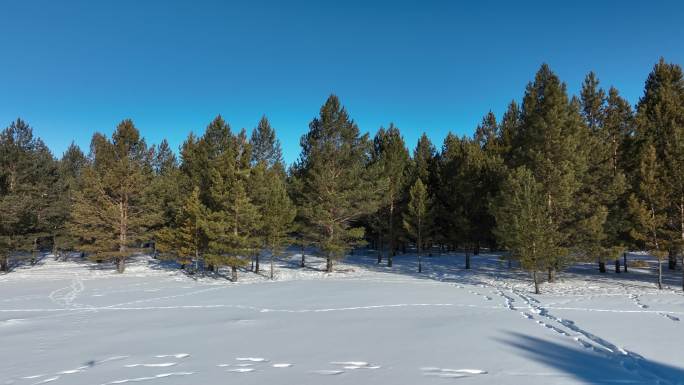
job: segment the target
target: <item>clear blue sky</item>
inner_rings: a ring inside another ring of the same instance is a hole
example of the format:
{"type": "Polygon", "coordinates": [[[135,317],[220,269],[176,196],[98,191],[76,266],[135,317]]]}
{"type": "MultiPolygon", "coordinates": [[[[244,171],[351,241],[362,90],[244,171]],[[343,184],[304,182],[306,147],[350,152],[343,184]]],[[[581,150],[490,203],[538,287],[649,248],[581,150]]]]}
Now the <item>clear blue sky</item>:
{"type": "Polygon", "coordinates": [[[525,85],[544,61],[566,81],[571,92],[576,93],[585,74],[594,69],[604,86],[615,85],[632,104],[638,102],[646,75],[660,56],[684,65],[684,3],[675,1],[532,1],[271,1],[61,1],[7,0],[0,2],[0,127],[19,116],[28,121],[58,157],[73,139],[86,151],[94,131],[110,134],[121,119],[132,118],[150,144],[166,137],[176,149],[191,131],[201,133],[212,118],[221,113],[235,130],[254,127],[262,114],[267,114],[281,139],[286,160],[291,163],[299,154],[299,138],[330,92],[338,94],[361,129],[372,133],[393,121],[401,130],[412,149],[420,133],[426,131],[438,147],[448,131],[469,135],[486,112],[492,109],[499,117],[510,100],[521,98],[525,85]]]}

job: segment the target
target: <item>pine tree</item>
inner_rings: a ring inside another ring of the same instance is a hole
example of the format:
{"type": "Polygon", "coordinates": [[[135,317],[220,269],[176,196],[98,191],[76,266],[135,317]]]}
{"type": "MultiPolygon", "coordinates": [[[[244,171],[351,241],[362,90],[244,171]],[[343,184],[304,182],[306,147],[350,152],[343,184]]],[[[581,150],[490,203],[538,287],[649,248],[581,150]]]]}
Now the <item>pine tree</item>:
{"type": "Polygon", "coordinates": [[[575,241],[587,256],[598,259],[600,272],[605,273],[605,259],[617,260],[624,251],[627,228],[624,215],[625,209],[627,182],[618,161],[618,155],[622,150],[625,134],[625,125],[629,116],[624,116],[630,109],[624,110],[623,101],[613,87],[609,92],[609,98],[605,97],[605,93],[599,86],[599,81],[594,73],[588,73],[581,91],[581,108],[588,132],[586,147],[590,148],[588,155],[588,168],[583,177],[582,198],[576,206],[586,212],[578,227],[580,236],[575,237],[575,241]]]}
{"type": "Polygon", "coordinates": [[[32,128],[21,119],[17,119],[0,133],[0,271],[8,271],[10,254],[17,251],[36,251],[38,238],[51,235],[50,222],[50,212],[56,199],[55,188],[58,176],[57,165],[50,152],[41,140],[34,137],[32,128]]]}
{"type": "Polygon", "coordinates": [[[144,206],[144,195],[152,176],[151,153],[131,120],[124,120],[117,127],[110,141],[101,134],[95,134],[91,144],[91,164],[83,169],[81,177],[80,190],[75,193],[72,220],[70,227],[72,234],[81,240],[80,249],[94,254],[97,260],[112,259],[116,261],[118,273],[122,273],[125,268],[125,262],[137,248],[140,243],[148,240],[148,227],[152,221],[148,208],[144,206]]]}
{"type": "Polygon", "coordinates": [[[333,260],[342,258],[347,250],[363,242],[364,229],[356,223],[361,217],[374,211],[377,207],[378,197],[384,186],[378,186],[377,172],[371,162],[371,144],[367,135],[360,136],[358,128],[341,105],[338,98],[332,94],[321,108],[320,115],[309,124],[309,132],[301,138],[302,152],[292,174],[296,181],[299,212],[306,236],[326,257],[328,273],[333,271],[333,260]]]}
{"type": "Polygon", "coordinates": [[[588,131],[580,113],[580,102],[575,99],[569,100],[564,82],[563,84],[545,63],[537,73],[534,81],[528,85],[523,99],[520,130],[514,142],[518,151],[514,159],[514,164],[526,166],[533,174],[545,191],[547,208],[550,215],[548,219],[549,225],[561,229],[561,237],[556,239],[559,243],[556,248],[568,250],[568,254],[556,256],[555,261],[549,265],[549,280],[553,281],[555,273],[572,262],[571,249],[576,249],[579,242],[583,242],[582,226],[588,225],[587,219],[595,223],[600,219],[590,217],[597,213],[580,204],[589,200],[582,188],[582,176],[587,172],[587,149],[584,145],[587,141],[588,131]]]}
{"type": "Polygon", "coordinates": [[[398,128],[391,124],[388,129],[380,128],[373,141],[374,146],[373,157],[380,170],[380,177],[385,179],[387,187],[384,191],[381,208],[378,214],[386,222],[388,247],[387,254],[387,266],[392,268],[393,257],[396,253],[399,236],[396,223],[401,217],[401,212],[406,186],[407,174],[409,163],[409,154],[398,128]]]}
{"type": "Polygon", "coordinates": [[[266,116],[263,116],[256,127],[252,132],[250,140],[250,143],[252,147],[252,163],[257,164],[264,161],[268,167],[273,167],[278,164],[282,165],[283,163],[281,146],[279,141],[276,136],[275,130],[271,126],[266,116]]]}
{"type": "Polygon", "coordinates": [[[175,221],[176,227],[165,227],[157,232],[157,247],[163,257],[170,258],[177,261],[183,269],[194,260],[196,264],[195,271],[199,261],[202,259],[207,249],[207,245],[208,241],[206,233],[206,229],[208,216],[208,210],[200,200],[199,188],[195,187],[190,195],[185,201],[175,221]]]}
{"type": "Polygon", "coordinates": [[[684,243],[684,138],[684,91],[684,75],[680,66],[667,63],[661,58],[647,78],[644,95],[640,100],[637,107],[637,137],[642,147],[652,143],[656,150],[657,157],[662,160],[661,187],[667,190],[670,203],[668,211],[669,247],[669,267],[674,270],[676,263],[676,255],[681,253],[684,243]]]}
{"type": "Polygon", "coordinates": [[[53,231],[53,251],[58,257],[62,251],[73,250],[79,244],[79,240],[74,238],[68,229],[68,225],[71,221],[72,209],[74,195],[80,188],[79,182],[83,168],[87,166],[87,159],[79,147],[72,142],[59,161],[59,179],[56,188],[58,192],[58,198],[55,203],[52,225],[53,231]]]}
{"type": "Polygon", "coordinates": [[[498,140],[502,157],[506,166],[510,168],[514,168],[516,157],[522,149],[518,147],[521,143],[522,136],[521,133],[521,112],[518,104],[512,100],[503,116],[499,125],[499,136],[498,140]]]}
{"type": "Polygon", "coordinates": [[[658,158],[655,146],[649,144],[642,154],[640,163],[638,188],[635,193],[630,196],[629,203],[629,211],[631,215],[632,228],[630,233],[633,239],[658,259],[658,288],[662,290],[662,261],[667,253],[668,246],[667,211],[668,201],[667,194],[663,191],[661,181],[663,169],[662,164],[658,158]]]}
{"type": "Polygon", "coordinates": [[[539,274],[555,264],[556,256],[565,252],[558,247],[560,234],[554,222],[549,222],[549,217],[553,215],[547,203],[548,196],[543,185],[537,182],[531,172],[524,167],[514,169],[503,184],[499,195],[492,208],[496,221],[495,233],[499,242],[509,250],[514,258],[520,262],[522,268],[532,274],[536,294],[540,294],[539,285],[540,278],[539,274]]]}
{"type": "Polygon", "coordinates": [[[257,236],[260,217],[257,208],[252,202],[247,193],[246,186],[249,175],[249,169],[243,169],[245,158],[248,166],[249,158],[246,148],[242,147],[246,141],[241,144],[239,136],[236,140],[239,149],[237,153],[225,152],[212,163],[210,195],[212,202],[207,222],[208,250],[206,257],[210,265],[217,266],[226,265],[231,268],[231,278],[233,282],[238,281],[237,269],[246,265],[245,256],[253,255],[258,248],[258,240],[257,236]]]}
{"type": "Polygon", "coordinates": [[[261,229],[266,245],[270,253],[270,278],[274,280],[274,257],[282,253],[284,249],[291,240],[290,235],[292,228],[292,224],[295,218],[296,212],[296,208],[289,197],[286,189],[285,182],[279,172],[269,172],[268,189],[265,200],[260,208],[261,215],[263,222],[261,229]]]}
{"type": "Polygon", "coordinates": [[[423,246],[429,238],[431,226],[431,204],[426,187],[419,178],[410,189],[409,194],[410,198],[406,210],[403,214],[403,224],[410,237],[415,241],[418,255],[418,272],[422,273],[422,256],[423,246]]]}

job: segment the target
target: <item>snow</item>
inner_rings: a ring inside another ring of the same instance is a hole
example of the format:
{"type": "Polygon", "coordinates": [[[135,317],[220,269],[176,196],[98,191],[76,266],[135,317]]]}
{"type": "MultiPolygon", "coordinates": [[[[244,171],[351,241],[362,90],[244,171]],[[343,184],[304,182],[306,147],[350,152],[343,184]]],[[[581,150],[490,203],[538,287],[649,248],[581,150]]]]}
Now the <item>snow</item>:
{"type": "Polygon", "coordinates": [[[193,276],[144,255],[135,259],[123,274],[116,274],[110,266],[81,261],[58,262],[48,256],[34,266],[21,266],[0,278],[0,334],[0,384],[125,384],[130,383],[173,384],[276,383],[443,384],[452,381],[487,384],[520,384],[639,383],[684,384],[684,368],[678,348],[684,343],[684,295],[679,291],[681,272],[672,273],[665,269],[666,290],[656,290],[653,260],[642,254],[629,255],[647,262],[648,268],[630,269],[629,274],[599,273],[593,264],[578,264],[561,275],[556,283],[542,285],[542,295],[534,295],[528,275],[508,268],[496,255],[472,256],[473,270],[465,271],[461,254],[424,257],[424,274],[418,274],[415,255],[397,255],[392,269],[375,263],[375,255],[358,253],[337,264],[335,273],[324,272],[324,260],[307,256],[307,268],[298,268],[301,255],[294,253],[276,262],[276,281],[268,280],[268,260],[262,260],[262,274],[241,271],[239,283],[227,281],[228,271],[212,276],[193,276]]]}

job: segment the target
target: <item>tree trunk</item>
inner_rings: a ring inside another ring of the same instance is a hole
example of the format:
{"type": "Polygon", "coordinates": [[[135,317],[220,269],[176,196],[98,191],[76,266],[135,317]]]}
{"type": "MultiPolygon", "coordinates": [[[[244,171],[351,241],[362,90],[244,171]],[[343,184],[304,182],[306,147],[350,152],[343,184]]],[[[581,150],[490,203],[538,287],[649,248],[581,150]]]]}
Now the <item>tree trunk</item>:
{"type": "Polygon", "coordinates": [[[237,267],[235,266],[231,266],[231,281],[233,282],[237,282],[238,280],[238,276],[237,267]]]}
{"type": "Polygon", "coordinates": [[[387,265],[388,267],[392,267],[393,265],[393,260],[392,253],[390,252],[388,252],[387,261],[388,259],[387,265]]]}
{"type": "Polygon", "coordinates": [[[600,261],[598,262],[599,268],[599,272],[602,273],[606,273],[606,268],[605,263],[604,261],[600,261]]]}
{"type": "Polygon", "coordinates": [[[117,272],[119,273],[123,273],[125,269],[125,258],[119,257],[121,258],[117,258],[117,272]]]}
{"type": "Polygon", "coordinates": [[[469,249],[466,248],[465,255],[465,269],[470,269],[471,267],[470,258],[470,254],[469,249]]]}
{"type": "Polygon", "coordinates": [[[617,258],[615,261],[615,272],[619,274],[620,272],[621,274],[620,262],[619,258],[618,260],[617,258]]]}
{"type": "Polygon", "coordinates": [[[255,268],[254,272],[258,274],[260,270],[259,256],[258,253],[255,257],[255,268]]]}
{"type": "Polygon", "coordinates": [[[540,294],[539,287],[538,279],[537,275],[537,271],[535,269],[533,272],[533,278],[535,290],[535,294],[540,294]]]}
{"type": "Polygon", "coordinates": [[[378,249],[377,260],[377,264],[381,264],[382,262],[383,245],[382,240],[382,236],[383,235],[379,234],[378,239],[378,249]]]}
{"type": "Polygon", "coordinates": [[[301,247],[301,260],[300,267],[305,267],[305,252],[303,244],[301,247]]]}
{"type": "Polygon", "coordinates": [[[271,253],[270,262],[270,279],[273,280],[274,278],[274,258],[273,253],[271,253]]]}
{"type": "Polygon", "coordinates": [[[333,262],[330,256],[328,256],[326,262],[326,272],[331,273],[333,272],[333,262]]]}
{"type": "Polygon", "coordinates": [[[676,260],[676,255],[672,249],[668,250],[668,269],[671,270],[675,270],[676,268],[677,261],[676,260]]]}
{"type": "Polygon", "coordinates": [[[627,257],[627,252],[623,253],[623,258],[624,272],[626,273],[628,272],[627,257]]]}
{"type": "Polygon", "coordinates": [[[8,272],[9,270],[9,266],[8,260],[9,262],[9,257],[7,256],[3,256],[1,257],[0,258],[0,271],[4,272],[8,272]]]}
{"type": "Polygon", "coordinates": [[[549,268],[548,271],[548,282],[554,282],[555,280],[554,270],[553,268],[549,268]]]}
{"type": "Polygon", "coordinates": [[[660,259],[658,259],[658,289],[662,290],[662,263],[660,259]]]}

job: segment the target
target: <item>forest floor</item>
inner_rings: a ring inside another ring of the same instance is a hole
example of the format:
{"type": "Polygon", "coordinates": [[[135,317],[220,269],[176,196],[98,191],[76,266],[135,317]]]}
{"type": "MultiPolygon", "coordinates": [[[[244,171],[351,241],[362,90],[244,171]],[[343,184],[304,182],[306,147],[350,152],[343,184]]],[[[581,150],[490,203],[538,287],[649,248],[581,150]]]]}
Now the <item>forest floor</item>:
{"type": "Polygon", "coordinates": [[[111,265],[79,261],[57,262],[48,255],[34,266],[20,265],[0,279],[0,384],[54,384],[87,385],[136,383],[165,384],[442,384],[457,382],[480,384],[620,384],[631,383],[684,384],[684,364],[680,358],[684,339],[684,295],[680,292],[682,270],[666,271],[666,290],[656,290],[653,262],[643,255],[630,255],[630,259],[643,259],[648,267],[623,273],[598,274],[595,264],[578,264],[559,276],[556,283],[542,285],[542,295],[533,295],[529,275],[508,267],[495,255],[472,256],[472,270],[463,270],[464,258],[460,253],[425,258],[423,273],[418,275],[415,254],[395,256],[393,269],[377,264],[373,253],[352,255],[337,265],[335,274],[324,273],[324,260],[307,256],[307,268],[298,268],[300,256],[294,252],[276,263],[276,281],[268,280],[268,260],[262,261],[262,273],[240,272],[240,281],[234,284],[222,276],[190,276],[169,265],[142,255],[134,260],[123,274],[115,274],[111,265]]]}

